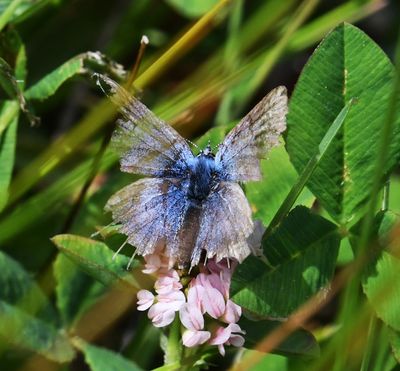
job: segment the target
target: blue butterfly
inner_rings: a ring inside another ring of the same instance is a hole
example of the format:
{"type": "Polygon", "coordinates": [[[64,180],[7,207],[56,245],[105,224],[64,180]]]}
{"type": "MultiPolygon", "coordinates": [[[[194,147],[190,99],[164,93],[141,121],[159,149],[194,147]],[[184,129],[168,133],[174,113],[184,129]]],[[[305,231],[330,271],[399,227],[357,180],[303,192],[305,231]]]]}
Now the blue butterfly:
{"type": "Polygon", "coordinates": [[[242,261],[252,251],[247,241],[254,228],[251,209],[239,182],[256,181],[261,179],[260,161],[272,147],[279,143],[279,136],[286,129],[287,98],[286,88],[282,86],[275,88],[255,106],[225,138],[215,156],[209,145],[196,156],[192,152],[186,140],[170,126],[155,115],[137,99],[108,77],[98,76],[99,80],[107,86],[112,100],[119,108],[122,118],[117,121],[117,127],[112,137],[111,144],[120,155],[121,171],[147,176],[125,187],[111,197],[104,208],[112,213],[113,221],[120,224],[120,232],[127,236],[127,242],[136,247],[138,255],[152,254],[160,243],[164,244],[166,254],[175,260],[180,267],[196,266],[204,253],[207,258],[215,257],[217,261],[226,258],[242,261]]]}

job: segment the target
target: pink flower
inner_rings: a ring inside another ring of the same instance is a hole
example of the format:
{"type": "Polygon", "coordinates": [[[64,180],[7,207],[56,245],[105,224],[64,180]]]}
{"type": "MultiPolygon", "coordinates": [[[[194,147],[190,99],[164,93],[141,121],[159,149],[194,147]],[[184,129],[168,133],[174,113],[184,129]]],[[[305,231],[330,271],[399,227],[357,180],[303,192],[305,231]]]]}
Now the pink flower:
{"type": "Polygon", "coordinates": [[[170,272],[170,276],[164,276],[158,279],[155,283],[154,287],[157,293],[161,295],[166,294],[170,292],[179,290],[183,287],[179,280],[179,277],[176,271],[172,271],[175,272],[170,272]],[[175,274],[173,274],[176,273],[176,277],[175,274]]]}
{"type": "MultiPolygon", "coordinates": [[[[207,312],[210,316],[216,319],[222,316],[225,311],[225,301],[222,293],[217,289],[213,287],[209,279],[209,275],[204,274],[206,273],[201,273],[197,276],[193,285],[190,290],[196,291],[196,300],[198,301],[199,305],[203,312],[207,312]]],[[[223,285],[214,278],[214,284],[217,286],[221,286],[223,285]]],[[[213,277],[218,279],[218,276],[213,277]]]]}
{"type": "Polygon", "coordinates": [[[157,297],[158,302],[167,305],[169,309],[176,311],[180,310],[180,309],[184,303],[185,304],[186,299],[184,294],[182,291],[178,290],[177,291],[173,291],[166,294],[159,294],[157,297]]]}
{"type": "Polygon", "coordinates": [[[189,289],[187,293],[187,300],[188,304],[194,307],[197,307],[201,312],[204,315],[205,311],[203,304],[203,300],[204,292],[205,290],[203,286],[195,284],[195,279],[192,279],[191,284],[194,284],[189,289]]]}
{"type": "Polygon", "coordinates": [[[204,320],[203,315],[199,308],[195,306],[188,304],[184,304],[181,308],[179,313],[181,322],[187,329],[183,334],[182,339],[184,346],[191,347],[205,343],[206,341],[210,339],[211,335],[210,331],[203,331],[204,325],[204,320]]]}
{"type": "Polygon", "coordinates": [[[144,311],[151,307],[151,306],[154,302],[154,296],[150,291],[146,290],[141,290],[137,292],[138,303],[137,301],[138,307],[136,308],[140,311],[144,311]]]}
{"type": "Polygon", "coordinates": [[[208,331],[203,331],[204,325],[204,321],[203,314],[200,310],[196,305],[188,304],[184,304],[181,308],[179,313],[182,324],[188,329],[183,333],[182,340],[184,345],[188,347],[193,347],[204,343],[211,338],[211,333],[208,331]]]}
{"type": "Polygon", "coordinates": [[[142,270],[143,273],[148,274],[152,274],[156,272],[161,268],[162,264],[161,256],[156,254],[152,254],[144,256],[145,262],[145,269],[142,270]]]}
{"type": "Polygon", "coordinates": [[[163,250],[163,246],[162,244],[157,247],[153,253],[144,256],[145,264],[145,268],[141,271],[146,274],[160,273],[162,274],[169,270],[174,265],[174,261],[166,255],[163,250]]]}
{"type": "Polygon", "coordinates": [[[244,338],[240,334],[245,334],[244,330],[241,330],[240,326],[234,323],[230,323],[226,328],[220,327],[216,330],[214,337],[208,343],[212,345],[217,345],[220,353],[224,357],[225,353],[224,345],[232,345],[238,347],[244,346],[244,338]]]}
{"type": "Polygon", "coordinates": [[[243,332],[237,323],[242,313],[241,307],[229,299],[229,292],[232,275],[235,264],[231,264],[226,260],[218,262],[213,259],[209,260],[207,264],[199,266],[200,273],[190,279],[186,289],[184,288],[177,270],[171,269],[171,260],[158,248],[154,253],[144,257],[146,264],[143,272],[156,275],[157,279],[154,285],[155,294],[147,290],[138,291],[138,310],[148,310],[148,316],[155,327],[165,327],[173,322],[177,312],[179,312],[180,321],[185,329],[182,335],[183,346],[190,347],[198,346],[206,343],[218,346],[219,351],[223,356],[225,353],[225,344],[240,347],[244,344],[243,332]],[[212,335],[208,328],[215,328],[215,324],[219,325],[212,335]],[[222,323],[226,323],[227,327],[221,327],[222,323]]]}
{"type": "Polygon", "coordinates": [[[204,320],[203,315],[200,310],[196,306],[192,306],[189,304],[184,304],[181,308],[179,313],[181,322],[187,329],[194,330],[200,330],[204,328],[204,320]]]}
{"type": "Polygon", "coordinates": [[[176,291],[168,294],[162,295],[158,295],[157,298],[158,302],[151,306],[148,312],[148,316],[152,322],[155,327],[164,327],[172,323],[175,317],[175,312],[180,310],[180,309],[185,302],[185,296],[182,291],[176,291]]]}
{"type": "Polygon", "coordinates": [[[211,335],[210,332],[206,331],[197,331],[187,330],[183,333],[182,338],[183,344],[187,347],[192,347],[203,344],[209,339],[211,335]]]}
{"type": "Polygon", "coordinates": [[[172,323],[175,317],[175,310],[170,308],[168,304],[169,303],[156,303],[149,309],[148,314],[149,320],[150,318],[152,322],[155,327],[164,327],[172,323]]]}
{"type": "Polygon", "coordinates": [[[230,300],[227,300],[225,312],[222,317],[221,320],[229,324],[238,322],[241,316],[242,312],[241,307],[230,300]]]}

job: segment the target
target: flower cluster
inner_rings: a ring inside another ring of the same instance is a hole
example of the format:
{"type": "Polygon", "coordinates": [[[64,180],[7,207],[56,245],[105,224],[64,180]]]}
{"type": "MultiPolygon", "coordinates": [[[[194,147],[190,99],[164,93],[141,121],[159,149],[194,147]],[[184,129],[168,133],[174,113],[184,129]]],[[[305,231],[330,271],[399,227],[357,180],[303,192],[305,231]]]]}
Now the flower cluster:
{"type": "Polygon", "coordinates": [[[181,322],[185,329],[182,335],[183,344],[187,347],[192,347],[206,343],[218,346],[219,351],[223,356],[225,353],[224,345],[243,346],[245,339],[241,336],[244,332],[237,323],[241,315],[241,308],[229,299],[229,290],[232,274],[235,267],[233,263],[228,267],[228,262],[216,262],[212,259],[205,264],[199,266],[200,271],[195,277],[191,277],[189,283],[184,287],[181,282],[181,278],[176,270],[172,268],[173,262],[159,251],[153,254],[144,257],[146,264],[143,272],[149,274],[156,274],[157,278],[154,286],[155,294],[147,290],[140,290],[137,295],[138,299],[138,310],[143,311],[148,310],[148,316],[155,327],[163,327],[171,324],[178,313],[181,322]]]}

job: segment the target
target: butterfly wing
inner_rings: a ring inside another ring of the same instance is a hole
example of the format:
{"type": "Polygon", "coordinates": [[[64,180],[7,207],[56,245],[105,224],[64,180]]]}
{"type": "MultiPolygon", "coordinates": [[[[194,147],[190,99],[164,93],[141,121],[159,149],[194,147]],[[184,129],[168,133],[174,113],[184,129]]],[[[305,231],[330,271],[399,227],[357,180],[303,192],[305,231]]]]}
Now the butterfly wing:
{"type": "Polygon", "coordinates": [[[216,165],[219,170],[221,179],[227,181],[248,181],[261,179],[260,159],[266,156],[269,150],[279,143],[279,136],[286,128],[287,100],[287,92],[285,87],[279,86],[273,90],[258,103],[240,122],[226,137],[220,147],[215,159],[216,165]]]}
{"type": "Polygon", "coordinates": [[[203,203],[200,216],[200,227],[191,259],[191,266],[198,264],[203,250],[205,250],[208,258],[216,257],[217,261],[223,258],[234,258],[240,262],[250,254],[250,248],[247,243],[247,239],[253,231],[253,224],[251,216],[251,210],[243,191],[238,184],[229,182],[221,182],[211,193],[203,203]]]}
{"type": "Polygon", "coordinates": [[[120,232],[126,235],[130,244],[136,247],[138,255],[147,255],[153,253],[158,243],[164,241],[168,247],[168,252],[170,257],[178,257],[179,253],[179,244],[178,235],[182,228],[186,212],[188,205],[185,191],[180,182],[175,180],[155,178],[144,178],[133,183],[125,187],[112,196],[105,206],[106,211],[111,211],[114,221],[121,224],[120,232]]]}
{"type": "Polygon", "coordinates": [[[102,75],[97,75],[100,86],[106,85],[107,89],[111,94],[111,99],[118,107],[123,117],[117,121],[117,127],[113,134],[111,142],[112,146],[121,156],[120,163],[122,171],[126,172],[158,177],[167,177],[178,178],[183,177],[190,163],[194,157],[186,141],[169,125],[155,115],[143,104],[139,100],[132,96],[123,88],[114,81],[102,75]]]}

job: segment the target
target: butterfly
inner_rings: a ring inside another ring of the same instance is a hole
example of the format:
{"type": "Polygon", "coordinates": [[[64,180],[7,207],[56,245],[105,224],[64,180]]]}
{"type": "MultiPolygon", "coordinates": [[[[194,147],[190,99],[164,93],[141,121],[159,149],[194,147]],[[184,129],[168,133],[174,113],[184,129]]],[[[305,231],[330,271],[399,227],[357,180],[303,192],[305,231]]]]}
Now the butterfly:
{"type": "Polygon", "coordinates": [[[146,176],[125,187],[113,195],[106,204],[105,210],[111,212],[114,222],[120,225],[119,231],[127,236],[127,242],[136,248],[136,253],[143,255],[152,254],[160,243],[164,245],[166,255],[176,261],[179,267],[192,267],[198,264],[201,258],[234,259],[240,262],[250,254],[251,250],[248,240],[254,229],[251,208],[239,183],[262,179],[260,159],[265,157],[269,150],[279,143],[279,136],[286,128],[287,94],[286,87],[278,86],[267,95],[227,134],[215,155],[208,144],[197,156],[193,153],[187,141],[170,126],[114,81],[105,76],[98,75],[98,83],[107,88],[109,97],[118,107],[121,114],[111,140],[111,145],[120,156],[120,166],[122,171],[146,176]]]}

